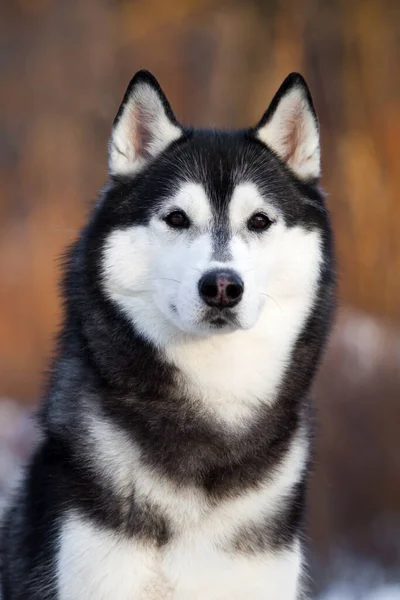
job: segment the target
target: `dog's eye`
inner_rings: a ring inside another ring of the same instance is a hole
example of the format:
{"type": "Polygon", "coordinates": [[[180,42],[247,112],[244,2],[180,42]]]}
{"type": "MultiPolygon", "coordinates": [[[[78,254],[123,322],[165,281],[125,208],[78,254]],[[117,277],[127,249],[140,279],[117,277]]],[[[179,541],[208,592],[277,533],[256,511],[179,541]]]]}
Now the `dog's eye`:
{"type": "Polygon", "coordinates": [[[265,214],[261,213],[256,213],[249,219],[247,225],[249,230],[254,231],[259,231],[257,232],[263,231],[269,228],[272,222],[265,214]]]}
{"type": "Polygon", "coordinates": [[[164,220],[171,228],[180,229],[185,229],[190,226],[190,222],[186,214],[182,211],[173,211],[164,218],[164,220]]]}

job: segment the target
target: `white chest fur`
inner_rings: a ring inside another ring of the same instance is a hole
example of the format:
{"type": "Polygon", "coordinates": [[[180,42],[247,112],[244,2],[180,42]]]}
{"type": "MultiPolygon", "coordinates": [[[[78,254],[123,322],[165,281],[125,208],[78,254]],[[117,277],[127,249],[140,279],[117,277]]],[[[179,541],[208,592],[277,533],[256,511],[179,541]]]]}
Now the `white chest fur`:
{"type": "Polygon", "coordinates": [[[232,548],[232,541],[241,527],[274,516],[291,488],[300,479],[307,456],[307,444],[301,433],[296,437],[284,459],[269,478],[256,489],[235,498],[222,501],[216,506],[210,506],[202,492],[191,487],[177,488],[169,481],[152,472],[142,461],[137,450],[119,430],[104,422],[92,427],[91,435],[97,450],[98,465],[107,464],[108,479],[119,496],[130,495],[133,488],[138,502],[150,502],[157,506],[167,518],[173,533],[172,540],[161,549],[101,528],[76,513],[69,514],[63,525],[58,563],[60,600],[209,600],[295,600],[301,567],[301,555],[297,540],[289,550],[242,554],[232,548]]]}
{"type": "Polygon", "coordinates": [[[297,600],[298,580],[301,568],[301,558],[298,542],[289,550],[249,557],[225,552],[202,537],[185,537],[166,550],[155,550],[132,540],[125,540],[114,534],[99,529],[76,515],[70,515],[63,527],[59,560],[58,580],[60,600],[153,600],[297,600]]]}

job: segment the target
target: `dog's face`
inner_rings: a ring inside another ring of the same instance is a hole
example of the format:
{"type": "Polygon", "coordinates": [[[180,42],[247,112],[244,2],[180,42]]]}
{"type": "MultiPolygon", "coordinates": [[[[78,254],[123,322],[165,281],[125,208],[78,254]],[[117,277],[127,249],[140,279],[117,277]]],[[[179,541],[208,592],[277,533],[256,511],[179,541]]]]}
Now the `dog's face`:
{"type": "Polygon", "coordinates": [[[214,132],[185,130],[176,121],[165,97],[154,78],[141,71],[130,84],[116,119],[110,146],[111,182],[98,209],[99,218],[105,223],[101,267],[102,285],[107,297],[127,315],[143,335],[161,344],[175,335],[208,335],[252,328],[270,306],[281,311],[290,310],[295,303],[308,302],[315,292],[322,255],[319,221],[323,210],[321,199],[313,186],[319,175],[318,128],[307,87],[300,76],[288,76],[257,128],[234,132],[214,132]]]}

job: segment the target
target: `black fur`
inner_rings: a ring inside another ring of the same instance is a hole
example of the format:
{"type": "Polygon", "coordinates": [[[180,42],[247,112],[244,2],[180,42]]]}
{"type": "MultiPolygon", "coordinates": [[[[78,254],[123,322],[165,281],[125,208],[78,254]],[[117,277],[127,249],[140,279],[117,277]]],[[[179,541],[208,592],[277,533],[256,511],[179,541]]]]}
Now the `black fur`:
{"type": "Polygon", "coordinates": [[[278,509],[276,514],[272,517],[266,518],[263,523],[250,524],[240,529],[233,542],[233,549],[246,555],[259,553],[268,550],[281,550],[291,544],[296,536],[303,522],[303,511],[306,487],[306,476],[292,489],[290,494],[278,509]]]}
{"type": "MultiPolygon", "coordinates": [[[[333,302],[334,281],[331,231],[323,197],[314,182],[303,183],[294,176],[273,152],[255,138],[255,129],[232,132],[198,131],[184,128],[183,136],[135,176],[112,177],[81,234],[69,253],[63,289],[65,316],[46,395],[40,415],[44,439],[27,469],[26,478],[7,517],[4,531],[2,575],[3,600],[57,600],[53,581],[55,556],[58,546],[58,533],[62,515],[71,508],[78,508],[91,519],[126,536],[138,536],[165,546],[173,534],[168,521],[157,506],[138,507],[134,497],[120,499],[81,457],[85,442],[82,438],[81,421],[87,406],[94,406],[103,418],[114,423],[139,444],[149,465],[181,485],[194,484],[206,491],[211,503],[240,494],[258,485],[284,457],[291,441],[300,427],[309,427],[303,413],[307,407],[309,390],[328,332],[333,302]],[[147,223],[154,210],[177,189],[182,181],[201,182],[208,193],[219,224],[215,234],[215,251],[223,260],[228,236],[226,221],[227,208],[235,185],[242,181],[254,181],[265,196],[282,210],[287,224],[320,229],[323,237],[325,261],[320,279],[317,301],[292,354],[278,399],[273,408],[260,407],[249,430],[232,435],[190,406],[180,383],[180,374],[150,343],[141,337],[128,320],[104,295],[101,285],[101,252],[108,234],[115,228],[147,223]]],[[[287,499],[277,519],[256,530],[251,527],[239,532],[231,551],[256,552],[267,545],[274,548],[286,546],[298,533],[302,522],[304,481],[287,499]]],[[[296,76],[285,83],[279,94],[302,81],[296,76]]],[[[167,100],[157,86],[168,116],[175,122],[167,100]]],[[[275,99],[261,123],[270,117],[279,101],[275,99]]],[[[157,87],[150,75],[142,73],[135,81],[144,79],[157,87]]],[[[116,118],[117,122],[133,86],[133,80],[116,118]]]]}

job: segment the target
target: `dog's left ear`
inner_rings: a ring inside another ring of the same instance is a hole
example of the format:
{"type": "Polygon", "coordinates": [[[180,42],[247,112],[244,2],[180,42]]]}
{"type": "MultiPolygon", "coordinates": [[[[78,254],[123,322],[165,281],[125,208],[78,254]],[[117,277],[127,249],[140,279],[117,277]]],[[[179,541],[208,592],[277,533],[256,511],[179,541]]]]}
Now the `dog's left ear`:
{"type": "Polygon", "coordinates": [[[169,144],[181,137],[182,131],[171,109],[166,97],[154,76],[147,71],[143,70],[135,74],[129,85],[114,121],[109,147],[109,167],[111,174],[123,174],[134,173],[140,170],[150,161],[166,149],[169,144]]]}
{"type": "Polygon", "coordinates": [[[273,150],[300,179],[307,181],[317,181],[320,176],[320,147],[318,123],[308,87],[303,77],[297,73],[292,73],[285,80],[274,97],[268,109],[255,129],[256,136],[273,150]]]}

